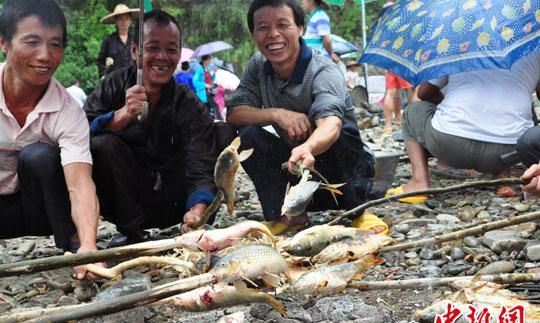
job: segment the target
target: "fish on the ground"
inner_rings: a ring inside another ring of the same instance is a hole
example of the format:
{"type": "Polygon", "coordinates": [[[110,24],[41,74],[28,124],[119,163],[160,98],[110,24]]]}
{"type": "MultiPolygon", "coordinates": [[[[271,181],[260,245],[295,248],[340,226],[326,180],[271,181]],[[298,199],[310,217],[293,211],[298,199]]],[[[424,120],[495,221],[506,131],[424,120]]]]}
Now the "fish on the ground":
{"type": "Polygon", "coordinates": [[[382,260],[370,254],[363,257],[353,262],[328,266],[306,272],[302,275],[292,284],[293,292],[298,296],[306,298],[332,295],[343,291],[351,280],[368,268],[381,262],[382,260]]]}
{"type": "Polygon", "coordinates": [[[277,287],[283,282],[282,275],[290,282],[290,277],[288,271],[288,265],[280,253],[275,249],[269,246],[263,245],[247,245],[234,250],[220,258],[210,271],[220,277],[232,277],[232,280],[239,280],[243,279],[253,283],[253,280],[261,280],[267,285],[273,287],[277,287]]]}
{"type": "Polygon", "coordinates": [[[299,183],[291,187],[287,186],[287,188],[283,204],[281,209],[281,213],[290,219],[303,213],[311,201],[314,193],[320,188],[329,190],[337,206],[338,203],[335,194],[343,195],[342,192],[337,189],[346,184],[330,184],[317,181],[311,181],[310,169],[304,168],[300,170],[301,176],[299,183]]]}
{"type": "Polygon", "coordinates": [[[246,220],[248,221],[239,222],[227,228],[212,230],[199,230],[188,232],[177,238],[178,244],[193,251],[214,252],[221,250],[234,244],[250,233],[254,232],[258,232],[267,236],[274,242],[276,239],[265,225],[257,221],[246,220]]]}
{"type": "Polygon", "coordinates": [[[349,238],[330,244],[319,253],[311,258],[311,262],[319,264],[330,263],[335,263],[343,261],[353,261],[369,254],[375,253],[382,247],[392,242],[392,238],[386,235],[374,234],[370,234],[354,238],[349,238]]]}
{"type": "Polygon", "coordinates": [[[184,310],[194,312],[199,312],[208,311],[220,308],[225,308],[242,304],[259,303],[266,303],[270,305],[277,311],[286,317],[286,311],[283,305],[273,297],[263,292],[249,288],[239,288],[222,283],[214,285],[201,287],[166,299],[158,302],[160,304],[173,304],[184,310]]]}
{"type": "Polygon", "coordinates": [[[240,137],[236,137],[220,154],[215,165],[214,174],[214,180],[217,188],[223,192],[227,207],[228,213],[231,217],[233,215],[235,196],[235,177],[241,162],[250,157],[253,152],[253,149],[248,149],[238,153],[238,150],[241,144],[240,137]]]}
{"type": "Polygon", "coordinates": [[[317,225],[309,228],[298,233],[290,240],[288,244],[284,246],[284,250],[290,254],[296,256],[315,256],[330,244],[344,239],[368,235],[371,232],[364,230],[350,227],[346,227],[339,225],[317,225]]]}

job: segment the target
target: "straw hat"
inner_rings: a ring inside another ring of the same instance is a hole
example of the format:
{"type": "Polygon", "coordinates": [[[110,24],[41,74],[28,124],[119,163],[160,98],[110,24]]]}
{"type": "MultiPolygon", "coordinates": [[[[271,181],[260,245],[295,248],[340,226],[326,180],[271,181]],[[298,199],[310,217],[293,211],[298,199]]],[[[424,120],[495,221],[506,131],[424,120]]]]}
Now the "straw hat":
{"type": "Polygon", "coordinates": [[[348,62],[347,60],[345,64],[346,66],[347,67],[357,66],[359,65],[357,61],[355,60],[348,60],[348,62]]]}
{"type": "Polygon", "coordinates": [[[133,17],[137,16],[139,9],[131,9],[127,6],[124,4],[117,4],[114,9],[113,12],[103,17],[100,21],[101,23],[106,24],[114,24],[115,22],[115,16],[121,15],[124,14],[129,14],[133,17]]]}

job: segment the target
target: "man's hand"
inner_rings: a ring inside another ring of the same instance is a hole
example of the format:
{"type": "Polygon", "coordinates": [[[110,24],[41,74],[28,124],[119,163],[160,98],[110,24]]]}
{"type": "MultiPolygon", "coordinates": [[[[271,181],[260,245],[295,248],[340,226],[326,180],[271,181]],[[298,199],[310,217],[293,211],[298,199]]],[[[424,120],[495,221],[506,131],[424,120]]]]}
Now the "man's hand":
{"type": "Polygon", "coordinates": [[[289,138],[294,141],[304,141],[311,135],[312,131],[310,122],[308,118],[305,114],[297,112],[287,110],[283,109],[277,109],[277,112],[275,114],[275,121],[280,128],[286,131],[289,138]]]}
{"type": "Polygon", "coordinates": [[[288,168],[291,173],[295,173],[298,164],[299,164],[306,168],[313,169],[315,164],[315,159],[311,151],[307,146],[308,145],[303,144],[296,147],[291,151],[291,155],[288,161],[288,168]]]}
{"type": "Polygon", "coordinates": [[[124,109],[127,115],[134,119],[142,112],[143,105],[147,100],[146,89],[142,86],[138,85],[134,85],[126,91],[126,97],[124,109]]]}
{"type": "Polygon", "coordinates": [[[202,203],[199,203],[194,205],[191,209],[186,212],[183,218],[183,223],[181,226],[181,230],[179,230],[183,233],[187,232],[192,231],[192,230],[191,226],[199,221],[200,219],[207,207],[208,206],[202,203]]]}
{"type": "Polygon", "coordinates": [[[340,61],[340,57],[335,53],[332,53],[331,56],[332,60],[334,63],[338,63],[340,61]]]}
{"type": "Polygon", "coordinates": [[[535,164],[531,166],[525,171],[521,177],[523,179],[530,179],[530,183],[526,185],[521,185],[522,190],[526,192],[530,193],[538,197],[540,197],[540,162],[539,164],[535,164]]]}
{"type": "MultiPolygon", "coordinates": [[[[98,278],[99,277],[91,273],[86,270],[86,265],[80,265],[78,266],[73,267],[73,277],[79,280],[84,280],[82,279],[90,280],[94,280],[98,278]]],[[[81,253],[97,251],[97,247],[89,247],[81,246],[77,251],[78,254],[81,253]]],[[[105,263],[101,262],[102,263],[97,263],[94,265],[102,267],[106,267],[105,263]]]]}

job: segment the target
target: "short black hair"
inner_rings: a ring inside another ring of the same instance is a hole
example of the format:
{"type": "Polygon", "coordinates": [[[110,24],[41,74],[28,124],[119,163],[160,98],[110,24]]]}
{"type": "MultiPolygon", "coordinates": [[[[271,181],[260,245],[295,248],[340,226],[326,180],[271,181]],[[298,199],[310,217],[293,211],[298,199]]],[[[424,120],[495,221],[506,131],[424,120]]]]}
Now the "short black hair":
{"type": "Polygon", "coordinates": [[[248,27],[251,33],[255,32],[254,31],[254,13],[263,7],[268,6],[275,8],[286,6],[290,8],[293,12],[294,20],[296,25],[303,28],[305,24],[304,19],[304,12],[300,5],[294,0],[255,0],[251,2],[247,15],[248,27]]]}
{"type": "Polygon", "coordinates": [[[187,61],[185,61],[181,63],[181,69],[184,71],[188,71],[190,68],[189,62],[187,61]]]}
{"type": "MultiPolygon", "coordinates": [[[[143,22],[154,21],[157,25],[162,26],[168,26],[171,22],[178,28],[179,34],[179,47],[181,43],[182,34],[182,30],[180,26],[174,17],[168,13],[159,9],[155,9],[144,14],[143,18],[143,22]]],[[[136,45],[138,42],[139,24],[135,22],[135,36],[134,38],[136,45]]]]}
{"type": "Polygon", "coordinates": [[[72,80],[71,85],[75,85],[80,82],[79,81],[79,80],[75,78],[73,79],[72,80]]]}
{"type": "Polygon", "coordinates": [[[63,34],[63,46],[66,47],[67,39],[66,20],[63,12],[56,2],[53,0],[6,0],[4,3],[3,9],[0,15],[0,34],[7,42],[11,42],[14,35],[17,31],[17,25],[23,19],[33,15],[37,16],[43,25],[53,28],[56,27],[61,27],[63,34]]]}

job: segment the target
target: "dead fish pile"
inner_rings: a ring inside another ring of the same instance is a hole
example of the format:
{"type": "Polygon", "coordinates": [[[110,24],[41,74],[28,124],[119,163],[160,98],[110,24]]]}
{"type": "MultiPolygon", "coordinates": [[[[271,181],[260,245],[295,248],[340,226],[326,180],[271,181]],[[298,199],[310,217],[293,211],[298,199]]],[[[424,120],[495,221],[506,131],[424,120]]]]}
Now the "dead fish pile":
{"type": "Polygon", "coordinates": [[[363,236],[371,234],[367,231],[355,228],[338,225],[316,225],[300,232],[295,235],[283,249],[290,254],[296,256],[315,256],[330,244],[344,239],[363,236]]]}
{"type": "Polygon", "coordinates": [[[331,244],[325,248],[319,253],[310,259],[311,261],[318,264],[331,263],[336,263],[346,261],[353,261],[369,254],[375,253],[382,247],[392,242],[394,240],[390,237],[385,235],[375,234],[368,234],[370,235],[365,235],[354,238],[348,238],[331,244]]]}

